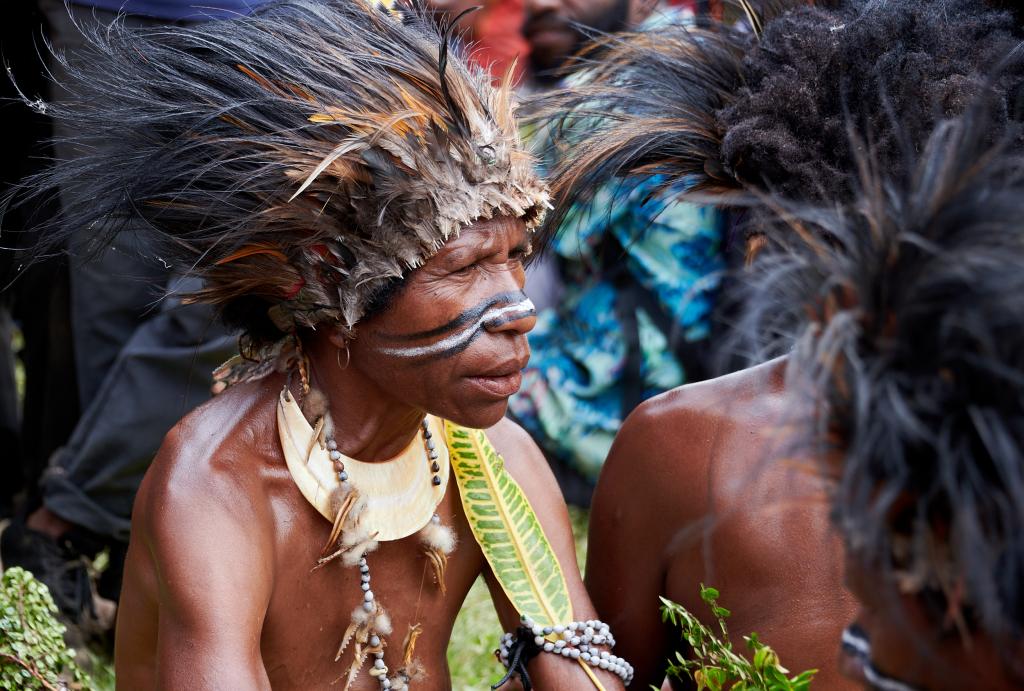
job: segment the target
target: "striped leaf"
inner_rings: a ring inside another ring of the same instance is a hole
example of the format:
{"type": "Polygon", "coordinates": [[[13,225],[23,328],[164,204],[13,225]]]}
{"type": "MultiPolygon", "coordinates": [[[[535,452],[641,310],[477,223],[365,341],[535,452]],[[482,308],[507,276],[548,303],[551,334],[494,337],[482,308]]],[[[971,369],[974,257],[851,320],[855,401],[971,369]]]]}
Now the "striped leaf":
{"type": "Polygon", "coordinates": [[[573,612],[564,574],[538,519],[521,488],[505,469],[503,458],[496,452],[483,431],[463,428],[446,421],[445,428],[451,463],[467,518],[475,538],[502,588],[517,611],[543,627],[571,621],[573,612]]]}

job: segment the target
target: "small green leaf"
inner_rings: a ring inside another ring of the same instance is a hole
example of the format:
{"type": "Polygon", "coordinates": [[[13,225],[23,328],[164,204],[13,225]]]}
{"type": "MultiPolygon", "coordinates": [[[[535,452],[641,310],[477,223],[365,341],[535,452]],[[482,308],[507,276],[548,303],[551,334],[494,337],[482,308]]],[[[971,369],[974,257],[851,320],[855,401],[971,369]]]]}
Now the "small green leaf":
{"type": "Polygon", "coordinates": [[[720,594],[718,590],[712,587],[707,587],[701,584],[700,589],[700,596],[703,601],[708,604],[713,604],[713,601],[719,598],[720,594]]]}

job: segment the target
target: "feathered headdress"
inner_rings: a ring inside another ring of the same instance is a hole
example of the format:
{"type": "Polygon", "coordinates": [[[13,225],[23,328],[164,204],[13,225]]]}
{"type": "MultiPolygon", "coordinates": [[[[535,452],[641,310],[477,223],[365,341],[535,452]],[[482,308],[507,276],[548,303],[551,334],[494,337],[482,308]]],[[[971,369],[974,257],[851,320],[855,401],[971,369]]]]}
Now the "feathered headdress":
{"type": "Polygon", "coordinates": [[[248,17],[189,26],[130,30],[119,24],[91,33],[88,49],[65,63],[73,78],[69,97],[46,112],[68,121],[82,156],[59,166],[36,185],[60,185],[74,200],[61,215],[65,230],[94,226],[96,243],[109,243],[111,233],[140,225],[157,237],[158,257],[180,271],[201,276],[206,286],[193,298],[216,306],[260,345],[298,327],[334,323],[351,330],[384,288],[424,261],[470,222],[503,214],[524,219],[530,230],[540,224],[549,196],[519,138],[510,83],[494,89],[485,73],[471,68],[448,50],[450,27],[439,27],[413,10],[403,9],[403,20],[356,0],[285,0],[248,17]]]}
{"type": "Polygon", "coordinates": [[[558,208],[548,221],[555,227],[571,204],[584,200],[595,186],[617,175],[662,175],[667,186],[688,178],[692,198],[721,205],[753,203],[751,197],[777,194],[790,199],[843,202],[854,194],[857,167],[851,131],[870,144],[881,163],[898,165],[905,155],[918,150],[939,120],[960,113],[984,91],[988,92],[993,120],[1007,120],[1018,96],[1011,88],[1023,70],[1018,64],[993,83],[994,68],[1017,46],[1010,14],[987,9],[976,0],[850,0],[826,3],[795,0],[738,1],[747,20],[734,25],[710,24],[660,26],[644,32],[605,37],[578,58],[581,73],[572,87],[539,101],[540,118],[552,120],[562,165],[551,175],[558,208]]]}

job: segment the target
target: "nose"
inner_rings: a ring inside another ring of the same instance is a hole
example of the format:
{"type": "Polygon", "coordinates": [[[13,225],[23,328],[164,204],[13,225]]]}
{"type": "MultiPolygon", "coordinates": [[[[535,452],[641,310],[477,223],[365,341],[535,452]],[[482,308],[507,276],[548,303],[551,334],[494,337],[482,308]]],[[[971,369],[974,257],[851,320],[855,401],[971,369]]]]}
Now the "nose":
{"type": "Polygon", "coordinates": [[[484,328],[491,334],[525,335],[535,327],[537,319],[535,306],[525,294],[520,293],[521,299],[501,307],[498,313],[484,324],[484,328]]]}
{"type": "Polygon", "coordinates": [[[558,10],[560,5],[560,0],[525,0],[525,8],[527,17],[534,16],[547,12],[554,12],[558,10]]]}

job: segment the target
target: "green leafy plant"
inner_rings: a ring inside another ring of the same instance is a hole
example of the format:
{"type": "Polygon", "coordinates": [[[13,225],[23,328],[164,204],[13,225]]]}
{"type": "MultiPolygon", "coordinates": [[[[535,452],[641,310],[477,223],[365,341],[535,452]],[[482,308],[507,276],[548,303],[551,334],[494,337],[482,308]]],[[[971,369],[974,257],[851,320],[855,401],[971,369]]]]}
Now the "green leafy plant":
{"type": "Polygon", "coordinates": [[[65,627],[55,619],[57,609],[47,588],[28,572],[20,568],[11,568],[4,571],[0,586],[0,689],[42,689],[46,690],[85,689],[90,687],[88,679],[74,661],[74,651],[66,647],[63,637],[65,627]]]}
{"type": "Polygon", "coordinates": [[[662,598],[662,619],[681,629],[683,638],[689,645],[690,657],[677,652],[667,671],[668,675],[681,679],[685,676],[695,681],[699,691],[807,691],[817,670],[808,670],[790,678],[788,670],[782,666],[777,654],[754,633],[743,637],[751,654],[749,658],[734,651],[725,621],[732,613],[718,603],[720,593],[714,588],[701,585],[701,600],[709,606],[720,630],[719,637],[686,609],[673,601],[662,598]]]}

